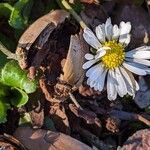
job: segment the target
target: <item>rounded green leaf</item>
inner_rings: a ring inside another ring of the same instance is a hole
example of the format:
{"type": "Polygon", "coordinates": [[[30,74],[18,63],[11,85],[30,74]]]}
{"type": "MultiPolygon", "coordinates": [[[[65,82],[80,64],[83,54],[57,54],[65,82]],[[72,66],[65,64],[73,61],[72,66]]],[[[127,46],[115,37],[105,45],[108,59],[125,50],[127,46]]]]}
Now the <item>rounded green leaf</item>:
{"type": "Polygon", "coordinates": [[[6,3],[0,3],[0,17],[3,17],[4,16],[8,18],[10,16],[11,12],[13,9],[13,8],[10,4],[6,3]]]}
{"type": "Polygon", "coordinates": [[[0,98],[3,97],[5,97],[9,95],[9,87],[5,85],[4,86],[1,82],[0,85],[0,98]]]}
{"type": "Polygon", "coordinates": [[[25,92],[20,89],[13,87],[11,89],[12,96],[10,100],[11,104],[17,107],[20,107],[26,104],[28,100],[28,96],[25,92]]]}
{"type": "Polygon", "coordinates": [[[10,26],[11,26],[16,29],[21,29],[21,30],[26,28],[28,25],[28,21],[32,7],[33,3],[33,0],[18,0],[15,4],[11,13],[9,21],[10,26]]]}
{"type": "Polygon", "coordinates": [[[6,64],[2,70],[1,75],[2,81],[7,85],[15,87],[21,87],[21,82],[23,79],[25,75],[24,71],[20,69],[20,68],[17,62],[13,60],[14,61],[10,61],[7,63],[6,64]]]}
{"type": "Polygon", "coordinates": [[[7,120],[6,116],[7,118],[7,111],[10,107],[11,106],[7,103],[6,103],[4,98],[0,97],[0,123],[5,123],[7,120]]]}
{"type": "Polygon", "coordinates": [[[27,72],[21,69],[20,66],[19,66],[17,61],[11,60],[13,61],[9,61],[4,67],[1,72],[1,79],[3,83],[9,86],[16,87],[20,88],[21,89],[25,90],[26,93],[32,93],[36,91],[37,85],[37,80],[29,80],[27,76],[27,72]]]}

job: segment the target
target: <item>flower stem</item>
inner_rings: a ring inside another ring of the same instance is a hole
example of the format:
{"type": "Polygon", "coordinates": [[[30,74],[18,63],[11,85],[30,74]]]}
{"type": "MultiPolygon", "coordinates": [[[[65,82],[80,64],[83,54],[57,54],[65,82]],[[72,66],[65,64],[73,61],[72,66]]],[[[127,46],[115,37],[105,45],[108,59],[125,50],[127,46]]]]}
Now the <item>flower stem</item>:
{"type": "Polygon", "coordinates": [[[71,13],[69,14],[73,14],[72,15],[84,30],[85,26],[86,28],[87,26],[83,20],[81,18],[73,9],[66,0],[56,0],[58,4],[61,8],[64,7],[63,10],[64,8],[71,13]]]}
{"type": "Polygon", "coordinates": [[[16,54],[11,52],[0,42],[0,51],[4,53],[7,57],[9,59],[19,60],[17,58],[17,55],[16,54]]]}

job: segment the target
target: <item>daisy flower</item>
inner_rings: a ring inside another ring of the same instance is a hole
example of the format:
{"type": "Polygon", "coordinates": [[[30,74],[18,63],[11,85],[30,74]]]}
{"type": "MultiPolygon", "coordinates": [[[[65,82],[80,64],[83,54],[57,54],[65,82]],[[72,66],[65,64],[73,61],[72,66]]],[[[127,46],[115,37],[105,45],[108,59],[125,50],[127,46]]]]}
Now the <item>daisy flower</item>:
{"type": "Polygon", "coordinates": [[[150,61],[147,59],[150,59],[150,46],[144,46],[125,52],[127,46],[130,42],[130,38],[131,24],[130,22],[126,22],[126,23],[122,21],[119,26],[115,25],[112,25],[110,17],[108,18],[105,24],[98,25],[95,30],[96,36],[89,28],[85,28],[84,31],[83,36],[86,42],[91,46],[91,51],[94,53],[86,53],[85,57],[87,61],[83,65],[83,69],[87,69],[86,75],[87,77],[87,84],[91,87],[98,91],[102,91],[106,86],[107,90],[108,100],[115,100],[117,97],[117,93],[121,97],[127,94],[134,97],[137,90],[139,90],[139,86],[132,73],[142,76],[146,75],[150,73],[150,61]]]}

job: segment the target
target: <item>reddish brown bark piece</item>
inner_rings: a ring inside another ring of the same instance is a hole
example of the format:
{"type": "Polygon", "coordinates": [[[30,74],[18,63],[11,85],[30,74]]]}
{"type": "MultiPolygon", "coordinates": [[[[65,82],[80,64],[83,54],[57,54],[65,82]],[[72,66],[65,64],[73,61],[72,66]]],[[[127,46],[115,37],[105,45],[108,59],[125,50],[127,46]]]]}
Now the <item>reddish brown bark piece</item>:
{"type": "Polygon", "coordinates": [[[7,134],[3,134],[5,135],[0,135],[0,149],[3,150],[28,150],[26,148],[22,143],[12,136],[7,134]]]}
{"type": "Polygon", "coordinates": [[[124,144],[122,148],[122,150],[149,150],[150,148],[150,129],[146,129],[144,130],[140,130],[135,133],[130,137],[128,139],[124,144]]]}
{"type": "MultiPolygon", "coordinates": [[[[37,45],[37,49],[39,49],[40,50],[47,41],[50,35],[55,28],[60,24],[68,17],[69,17],[69,13],[63,10],[55,10],[45,15],[37,20],[31,25],[29,27],[24,33],[19,40],[18,45],[16,51],[17,56],[18,54],[20,67],[24,69],[28,67],[27,56],[27,55],[29,52],[29,50],[33,44],[37,39],[37,45]],[[38,41],[37,38],[38,38],[41,33],[42,33],[42,37],[38,39],[38,41]]],[[[42,60],[42,57],[41,58],[42,60]]]]}
{"type": "Polygon", "coordinates": [[[29,127],[21,127],[17,129],[14,135],[17,139],[18,139],[30,150],[93,150],[90,147],[80,142],[75,139],[71,138],[71,137],[66,135],[62,133],[59,133],[46,130],[38,129],[40,130],[34,130],[29,127]]]}

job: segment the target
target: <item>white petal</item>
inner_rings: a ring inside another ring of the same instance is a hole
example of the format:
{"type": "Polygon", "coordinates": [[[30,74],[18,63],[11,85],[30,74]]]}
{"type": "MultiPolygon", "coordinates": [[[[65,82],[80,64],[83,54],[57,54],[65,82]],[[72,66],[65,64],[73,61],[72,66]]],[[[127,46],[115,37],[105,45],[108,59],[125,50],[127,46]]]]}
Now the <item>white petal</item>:
{"type": "Polygon", "coordinates": [[[136,52],[137,51],[150,51],[150,46],[142,46],[137,48],[136,48],[127,52],[128,53],[130,54],[131,52],[131,54],[136,52]]]}
{"type": "Polygon", "coordinates": [[[90,84],[91,89],[92,88],[96,86],[97,88],[96,83],[97,85],[96,81],[91,81],[90,84]]]}
{"type": "Polygon", "coordinates": [[[120,35],[126,34],[130,33],[131,29],[131,23],[130,22],[126,22],[126,23],[122,21],[121,23],[120,21],[120,35]]]}
{"type": "Polygon", "coordinates": [[[95,30],[96,34],[96,35],[98,38],[100,42],[105,42],[105,25],[103,23],[102,25],[98,25],[95,30]]]}
{"type": "Polygon", "coordinates": [[[146,66],[150,66],[150,61],[148,60],[143,59],[131,58],[126,58],[124,59],[130,62],[133,62],[141,64],[146,66]]]}
{"type": "Polygon", "coordinates": [[[85,57],[87,60],[91,60],[94,59],[94,55],[93,55],[89,53],[87,53],[86,55],[85,53],[85,57]]]}
{"type": "Polygon", "coordinates": [[[95,69],[99,69],[101,73],[102,71],[103,73],[103,68],[101,63],[100,63],[96,65],[95,65],[89,69],[86,73],[87,78],[88,77],[93,73],[95,69]]]}
{"type": "Polygon", "coordinates": [[[120,70],[124,78],[127,88],[128,94],[132,96],[136,95],[135,94],[136,89],[135,80],[133,76],[132,78],[132,80],[126,70],[124,68],[120,67],[120,70]]]}
{"type": "Polygon", "coordinates": [[[111,18],[109,18],[106,20],[105,27],[105,34],[107,39],[110,40],[112,39],[112,27],[113,27],[111,22],[111,18]]]}
{"type": "Polygon", "coordinates": [[[134,73],[140,75],[146,75],[147,74],[145,70],[140,67],[139,69],[139,65],[135,63],[125,62],[124,61],[123,65],[125,68],[134,73]]]}
{"type": "Polygon", "coordinates": [[[113,28],[113,32],[112,39],[114,39],[118,40],[118,38],[120,34],[120,28],[119,30],[118,25],[114,25],[113,28]]]}
{"type": "Polygon", "coordinates": [[[94,90],[98,91],[98,89],[99,83],[97,81],[96,84],[94,86],[94,90]]]}
{"type": "Polygon", "coordinates": [[[116,88],[118,93],[120,97],[122,97],[127,94],[127,88],[125,82],[121,73],[119,69],[117,67],[115,70],[116,81],[117,79],[118,85],[116,85],[116,88]]]}
{"type": "Polygon", "coordinates": [[[103,68],[101,63],[100,63],[96,65],[95,65],[89,69],[86,73],[86,75],[88,78],[95,69],[99,69],[99,70],[103,71],[103,68]]]}
{"type": "Polygon", "coordinates": [[[95,59],[96,59],[100,58],[106,54],[106,49],[105,51],[102,47],[101,50],[98,50],[96,56],[95,54],[95,59]]]}
{"type": "Polygon", "coordinates": [[[93,59],[95,60],[90,60],[83,64],[82,68],[85,69],[87,69],[100,60],[96,59],[93,59]]]}
{"type": "Polygon", "coordinates": [[[109,100],[115,100],[117,96],[117,92],[115,86],[114,80],[112,76],[111,70],[109,70],[107,78],[107,95],[109,100]]]}
{"type": "Polygon", "coordinates": [[[126,53],[126,57],[132,58],[145,59],[150,59],[150,51],[146,51],[142,50],[143,51],[130,51],[126,53]]]}
{"type": "Polygon", "coordinates": [[[86,42],[94,48],[97,49],[99,49],[101,46],[100,42],[98,40],[94,34],[89,28],[85,28],[84,31],[83,36],[86,42]]]}
{"type": "Polygon", "coordinates": [[[126,23],[122,21],[120,24],[120,33],[119,42],[123,44],[126,42],[124,41],[129,41],[129,34],[131,30],[131,23],[129,22],[126,23]]]}
{"type": "Polygon", "coordinates": [[[92,73],[89,75],[90,80],[93,81],[97,80],[99,77],[100,75],[101,77],[101,73],[102,74],[104,69],[100,66],[96,68],[92,71],[94,72],[90,72],[92,73]]]}
{"type": "Polygon", "coordinates": [[[139,86],[137,82],[134,78],[133,74],[129,71],[125,69],[128,74],[129,75],[132,82],[136,91],[140,90],[139,89],[139,86]]]}
{"type": "Polygon", "coordinates": [[[99,85],[98,90],[101,91],[102,91],[104,87],[105,79],[107,72],[107,70],[104,70],[102,74],[99,76],[98,81],[99,85]]]}
{"type": "Polygon", "coordinates": [[[125,47],[126,46],[130,43],[131,39],[131,35],[129,34],[128,33],[126,40],[124,42],[125,47]]]}
{"type": "Polygon", "coordinates": [[[91,80],[88,78],[87,81],[87,85],[90,85],[91,80]]]}
{"type": "Polygon", "coordinates": [[[103,70],[105,71],[101,72],[101,74],[97,74],[95,79],[95,77],[93,77],[92,79],[92,75],[90,76],[91,78],[89,78],[87,79],[87,83],[90,87],[95,89],[96,90],[102,91],[104,86],[106,74],[107,72],[107,70],[103,70]]]}

